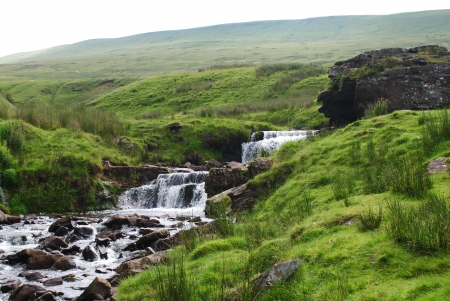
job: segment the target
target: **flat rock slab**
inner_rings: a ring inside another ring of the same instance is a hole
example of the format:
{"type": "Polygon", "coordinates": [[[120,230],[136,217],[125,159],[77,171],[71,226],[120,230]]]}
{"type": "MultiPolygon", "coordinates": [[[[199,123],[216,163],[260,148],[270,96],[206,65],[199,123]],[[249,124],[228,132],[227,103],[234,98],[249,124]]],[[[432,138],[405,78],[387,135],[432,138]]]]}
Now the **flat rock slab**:
{"type": "Polygon", "coordinates": [[[446,158],[444,157],[440,157],[438,158],[433,160],[428,164],[427,169],[428,167],[428,172],[429,174],[433,174],[440,171],[444,171],[447,170],[448,167],[446,163],[446,158]]]}

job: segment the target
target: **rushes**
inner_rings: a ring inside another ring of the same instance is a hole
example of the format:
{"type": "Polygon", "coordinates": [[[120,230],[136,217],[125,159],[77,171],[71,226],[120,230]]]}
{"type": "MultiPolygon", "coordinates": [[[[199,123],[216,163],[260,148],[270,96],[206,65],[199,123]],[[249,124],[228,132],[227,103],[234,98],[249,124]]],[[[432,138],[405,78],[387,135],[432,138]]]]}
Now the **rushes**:
{"type": "Polygon", "coordinates": [[[372,210],[370,206],[367,212],[365,213],[361,213],[359,217],[358,228],[361,232],[372,231],[376,229],[381,225],[382,217],[382,208],[380,207],[379,206],[378,213],[376,213],[372,210]]]}

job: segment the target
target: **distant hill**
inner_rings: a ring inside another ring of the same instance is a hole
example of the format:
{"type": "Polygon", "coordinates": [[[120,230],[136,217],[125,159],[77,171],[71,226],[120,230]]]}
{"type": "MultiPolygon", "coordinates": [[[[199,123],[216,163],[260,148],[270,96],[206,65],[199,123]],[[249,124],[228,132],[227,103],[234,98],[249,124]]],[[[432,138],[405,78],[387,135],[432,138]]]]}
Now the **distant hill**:
{"type": "Polygon", "coordinates": [[[60,46],[38,51],[16,54],[0,58],[0,79],[8,79],[28,77],[74,77],[130,76],[130,74],[162,74],[170,72],[192,70],[213,65],[230,64],[244,64],[257,65],[276,62],[313,62],[321,64],[329,64],[337,60],[348,58],[366,50],[390,47],[407,47],[428,44],[438,44],[446,47],[450,47],[450,10],[439,10],[379,16],[334,16],[299,20],[265,21],[219,25],[192,29],[149,33],[113,39],[98,39],[60,46]]]}

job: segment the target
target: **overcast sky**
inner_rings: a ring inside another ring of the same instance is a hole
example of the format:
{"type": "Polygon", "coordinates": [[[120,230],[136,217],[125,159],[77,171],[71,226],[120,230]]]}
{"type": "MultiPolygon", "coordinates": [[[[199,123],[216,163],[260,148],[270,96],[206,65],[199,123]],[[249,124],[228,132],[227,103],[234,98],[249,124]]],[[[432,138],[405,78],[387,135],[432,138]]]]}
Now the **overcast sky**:
{"type": "Polygon", "coordinates": [[[1,5],[0,28],[0,57],[10,54],[35,50],[97,38],[113,38],[148,32],[192,28],[219,24],[266,20],[301,19],[324,16],[341,15],[376,15],[450,8],[450,0],[416,1],[384,0],[372,1],[338,0],[274,0],[270,1],[254,0],[166,0],[160,1],[146,0],[6,0],[1,5]]]}

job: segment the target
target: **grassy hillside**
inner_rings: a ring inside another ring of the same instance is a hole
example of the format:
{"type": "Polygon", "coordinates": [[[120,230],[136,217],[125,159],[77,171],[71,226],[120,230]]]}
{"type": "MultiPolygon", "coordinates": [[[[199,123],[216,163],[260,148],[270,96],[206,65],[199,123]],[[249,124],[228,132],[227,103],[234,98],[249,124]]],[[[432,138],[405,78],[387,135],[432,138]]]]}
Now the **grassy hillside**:
{"type": "Polygon", "coordinates": [[[447,234],[450,202],[448,198],[450,178],[447,171],[428,176],[425,164],[438,156],[448,156],[450,146],[447,134],[448,111],[435,113],[398,112],[355,122],[330,134],[324,134],[314,140],[287,143],[272,157],[275,163],[272,169],[251,181],[250,187],[258,193],[258,203],[252,212],[230,216],[218,215],[214,234],[184,235],[184,246],[177,247],[171,254],[167,265],[159,265],[136,276],[123,280],[118,290],[118,300],[170,300],[169,291],[174,291],[185,300],[220,300],[234,288],[244,286],[242,293],[237,300],[254,300],[247,285],[249,279],[276,263],[294,259],[303,259],[302,267],[289,280],[258,296],[256,300],[447,300],[450,257],[448,253],[450,242],[447,234]],[[183,286],[174,285],[183,282],[183,286]]]}
{"type": "Polygon", "coordinates": [[[217,65],[243,64],[248,65],[259,65],[277,62],[311,62],[321,64],[330,64],[338,60],[350,57],[366,50],[390,47],[409,47],[426,44],[437,44],[450,47],[450,15],[448,10],[440,10],[380,16],[342,16],[282,21],[267,21],[220,25],[193,29],[150,33],[121,38],[91,40],[69,45],[65,45],[35,52],[18,54],[0,58],[0,79],[12,80],[23,78],[53,78],[120,77],[137,75],[160,74],[177,71],[187,71],[217,65]]]}

